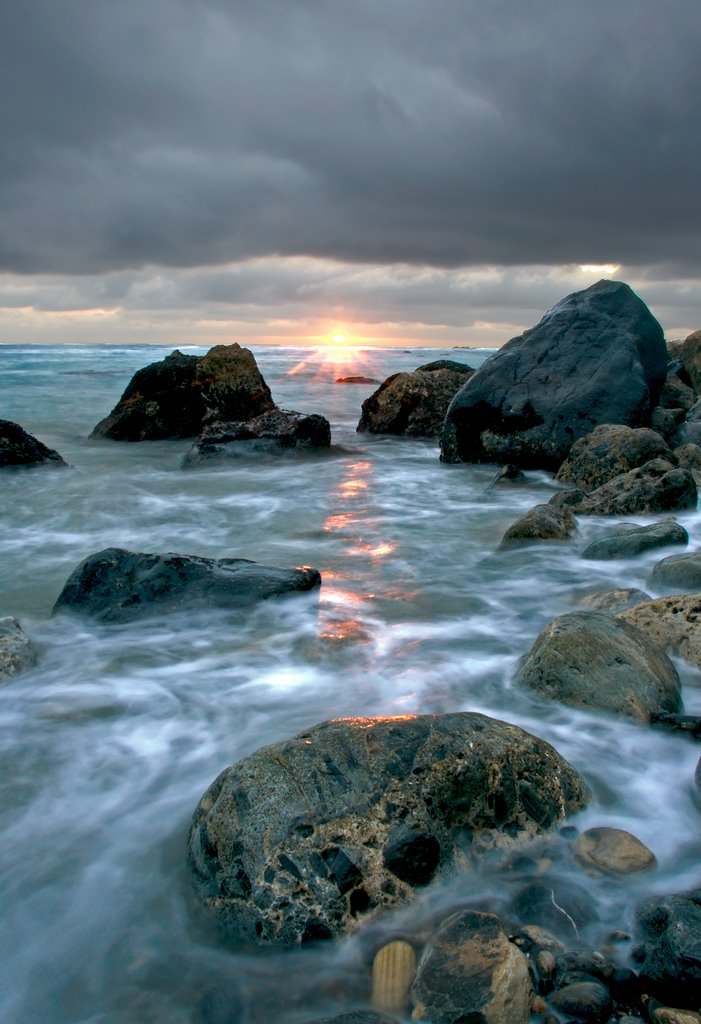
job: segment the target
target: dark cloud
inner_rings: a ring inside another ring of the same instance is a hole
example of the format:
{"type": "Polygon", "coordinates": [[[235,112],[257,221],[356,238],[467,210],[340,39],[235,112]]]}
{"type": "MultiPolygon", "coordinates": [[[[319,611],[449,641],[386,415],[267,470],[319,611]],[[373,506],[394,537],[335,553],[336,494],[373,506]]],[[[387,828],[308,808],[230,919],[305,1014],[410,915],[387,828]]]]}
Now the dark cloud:
{"type": "Polygon", "coordinates": [[[617,262],[636,268],[665,263],[669,276],[699,272],[697,173],[701,155],[697,118],[701,6],[697,0],[593,0],[577,5],[555,0],[235,0],[10,0],[0,15],[0,267],[12,272],[84,274],[147,266],[196,267],[272,255],[301,255],[355,262],[428,264],[439,267],[617,262]]]}

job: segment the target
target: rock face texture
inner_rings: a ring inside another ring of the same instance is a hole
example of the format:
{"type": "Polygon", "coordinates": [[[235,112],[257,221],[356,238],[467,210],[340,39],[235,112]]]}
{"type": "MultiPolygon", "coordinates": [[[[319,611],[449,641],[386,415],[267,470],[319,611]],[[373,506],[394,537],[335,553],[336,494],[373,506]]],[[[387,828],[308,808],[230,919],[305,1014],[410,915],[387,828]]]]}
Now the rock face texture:
{"type": "Polygon", "coordinates": [[[567,506],[577,515],[628,515],[686,510],[696,508],[698,497],[696,483],[690,471],[678,468],[665,459],[653,459],[641,467],[618,476],[587,494],[579,489],[559,492],[549,502],[557,507],[567,506]]]}
{"type": "Polygon", "coordinates": [[[146,366],[135,374],[112,412],[95,426],[90,437],[134,441],[193,437],[199,434],[205,424],[215,421],[247,420],[275,408],[270,392],[249,350],[235,344],[215,346],[203,357],[184,355],[177,350],[163,360],[146,366]]]}
{"type": "Polygon", "coordinates": [[[66,466],[67,464],[57,451],[49,448],[22,428],[19,424],[6,420],[0,420],[0,468],[19,467],[25,467],[42,464],[47,464],[57,466],[66,466]]]}
{"type": "Polygon", "coordinates": [[[306,415],[291,411],[276,409],[244,422],[214,423],[206,427],[184,459],[185,465],[250,456],[271,455],[317,451],[329,448],[331,443],[330,425],[327,419],[317,414],[306,415]]]}
{"type": "Polygon", "coordinates": [[[534,507],[507,529],[499,545],[499,549],[504,549],[535,540],[565,541],[569,539],[575,534],[577,527],[575,518],[568,508],[559,508],[546,504],[541,504],[534,507]]]}
{"type": "Polygon", "coordinates": [[[164,554],[138,553],[116,548],[108,548],[89,556],[71,574],[54,606],[54,613],[63,610],[78,612],[104,622],[127,622],[150,615],[162,615],[181,609],[211,608],[242,609],[264,600],[291,592],[310,590],[320,585],[320,574],[313,568],[285,568],[262,565],[246,559],[230,558],[217,560],[173,553],[164,554]]]}
{"type": "Polygon", "coordinates": [[[457,1021],[469,1021],[475,1024],[525,1024],[530,1018],[531,984],[527,959],[518,947],[510,942],[498,918],[491,914],[468,910],[457,912],[445,921],[422,957],[413,990],[415,1006],[414,1019],[427,1019],[433,1024],[453,1024],[457,1021]]]}
{"type": "Polygon", "coordinates": [[[668,519],[642,527],[631,526],[622,526],[588,545],[582,553],[582,558],[596,560],[614,560],[631,558],[650,550],[672,545],[686,545],[689,540],[687,531],[673,519],[668,519]]]}
{"type": "Polygon", "coordinates": [[[5,680],[33,666],[36,662],[36,652],[30,640],[24,632],[18,620],[13,617],[2,617],[0,621],[0,682],[5,680]]]}
{"type": "Polygon", "coordinates": [[[456,393],[474,372],[469,366],[449,360],[438,360],[432,363],[425,364],[414,371],[394,374],[384,381],[378,389],[363,402],[361,418],[356,429],[360,432],[383,433],[416,437],[439,437],[448,406],[456,393]]]}
{"type": "Polygon", "coordinates": [[[505,846],[547,828],[584,805],[588,790],[575,771],[546,743],[514,726],[472,712],[382,719],[348,719],[323,723],[292,739],[266,747],[224,771],[205,793],[194,815],[189,844],[190,860],[202,899],[229,935],[240,940],[293,945],[350,931],[384,907],[399,905],[455,859],[468,834],[486,830],[505,846]]]}
{"type": "Polygon", "coordinates": [[[659,647],[671,654],[678,655],[697,667],[701,667],[701,593],[694,593],[661,598],[641,603],[621,613],[621,619],[637,628],[659,647]]]}
{"type": "Polygon", "coordinates": [[[619,714],[648,723],[654,713],[680,711],[681,691],[679,677],[669,658],[637,629],[602,612],[573,612],[554,619],[540,634],[530,651],[520,660],[514,683],[544,697],[570,706],[619,714]]]}
{"type": "Polygon", "coordinates": [[[667,356],[662,330],[643,302],[623,283],[602,280],[586,290],[569,295],[548,311],[540,323],[508,343],[481,366],[450,403],[441,440],[441,459],[450,462],[512,462],[525,467],[557,470],[574,443],[602,423],[621,423],[633,427],[647,426],[667,374],[667,356]]]}
{"type": "Polygon", "coordinates": [[[638,951],[641,977],[652,995],[671,1006],[697,1009],[701,1003],[701,890],[697,889],[686,893],[649,901],[639,910],[639,921],[644,940],[642,946],[638,951]]]}
{"type": "Polygon", "coordinates": [[[569,483],[582,490],[589,491],[599,487],[616,477],[659,457],[665,458],[674,465],[677,460],[660,434],[648,428],[632,428],[617,424],[602,424],[574,444],[554,478],[561,482],[569,483]]]}

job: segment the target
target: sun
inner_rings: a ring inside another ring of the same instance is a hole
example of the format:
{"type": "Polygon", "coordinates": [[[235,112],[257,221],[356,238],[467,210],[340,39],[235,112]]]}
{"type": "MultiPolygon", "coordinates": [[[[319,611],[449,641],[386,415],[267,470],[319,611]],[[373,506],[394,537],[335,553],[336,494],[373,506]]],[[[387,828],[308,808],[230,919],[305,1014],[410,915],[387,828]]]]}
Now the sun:
{"type": "Polygon", "coordinates": [[[341,345],[345,344],[348,339],[345,335],[341,334],[334,334],[331,339],[335,344],[341,345]]]}

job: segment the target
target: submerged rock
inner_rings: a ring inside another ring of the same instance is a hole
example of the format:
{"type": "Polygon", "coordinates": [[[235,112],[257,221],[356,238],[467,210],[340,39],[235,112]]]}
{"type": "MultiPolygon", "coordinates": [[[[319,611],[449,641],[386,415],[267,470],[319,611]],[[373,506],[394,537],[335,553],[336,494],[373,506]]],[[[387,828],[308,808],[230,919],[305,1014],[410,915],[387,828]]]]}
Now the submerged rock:
{"type": "Polygon", "coordinates": [[[667,373],[667,356],[662,330],[641,299],[623,282],[601,281],[585,290],[569,295],[548,311],[540,323],[498,350],[475,373],[454,398],[448,410],[441,440],[441,459],[450,462],[513,462],[525,468],[558,469],[574,443],[602,423],[621,423],[633,427],[647,426],[667,373]]]}
{"type": "Polygon", "coordinates": [[[500,550],[534,540],[545,541],[567,541],[576,533],[577,527],[575,518],[568,508],[557,508],[548,504],[536,505],[506,530],[499,546],[500,550]]]}
{"type": "Polygon", "coordinates": [[[694,593],[661,598],[643,603],[621,613],[620,618],[638,629],[660,648],[671,654],[680,656],[690,663],[701,668],[701,593],[694,593]]]}
{"type": "Polygon", "coordinates": [[[195,437],[209,422],[247,420],[275,408],[270,392],[250,351],[237,344],[215,346],[204,356],[184,355],[177,350],[163,360],[144,367],[135,374],[112,412],[95,426],[90,437],[132,441],[195,437]]]}
{"type": "Polygon", "coordinates": [[[439,360],[425,365],[412,372],[404,372],[395,374],[386,379],[376,391],[363,402],[361,418],[356,429],[360,432],[381,433],[419,437],[439,437],[449,403],[459,389],[474,372],[469,366],[448,360],[439,360]]]}
{"type": "Polygon", "coordinates": [[[331,443],[330,425],[327,419],[317,414],[305,415],[297,412],[274,409],[250,420],[241,422],[213,423],[205,428],[185,457],[183,462],[187,466],[205,462],[250,456],[271,455],[317,451],[329,448],[331,443]]]}
{"type": "Polygon", "coordinates": [[[662,437],[655,431],[645,428],[633,428],[618,424],[607,423],[597,427],[589,434],[579,439],[572,447],[555,476],[558,481],[571,484],[584,491],[596,489],[607,482],[658,457],[662,457],[675,464],[677,460],[662,437]]]}
{"type": "Polygon", "coordinates": [[[310,590],[320,585],[321,579],[318,571],[309,567],[291,568],[267,566],[242,558],[211,559],[174,553],[161,554],[137,553],[117,548],[107,548],[88,557],[72,572],[54,606],[54,613],[65,610],[85,614],[104,622],[127,622],[150,615],[164,615],[177,610],[203,608],[243,609],[263,600],[292,592],[310,590]]]}
{"type": "Polygon", "coordinates": [[[683,894],[651,899],[640,908],[638,916],[643,942],[636,952],[640,965],[640,974],[652,995],[670,1005],[695,1009],[701,1005],[701,888],[683,894]]]}
{"type": "Polygon", "coordinates": [[[6,420],[0,420],[0,468],[11,468],[26,467],[44,464],[59,466],[67,466],[67,464],[57,451],[49,448],[22,428],[19,424],[6,420]]]}
{"type": "Polygon", "coordinates": [[[37,660],[35,648],[15,617],[2,617],[0,621],[0,682],[34,666],[37,660]]]}
{"type": "Polygon", "coordinates": [[[545,627],[530,650],[520,661],[513,683],[542,697],[575,707],[618,714],[648,723],[655,712],[678,712],[681,707],[681,691],[679,677],[669,658],[640,631],[629,624],[602,612],[571,612],[555,619],[545,627]]]}
{"type": "Polygon", "coordinates": [[[550,996],[550,1003],[558,1012],[578,1021],[594,1024],[603,1024],[608,1020],[613,1008],[613,1002],[606,986],[596,981],[580,981],[563,987],[550,996]]]}
{"type": "Polygon", "coordinates": [[[294,944],[330,937],[354,929],[385,907],[399,906],[459,855],[469,855],[468,838],[472,829],[486,831],[505,846],[551,827],[565,815],[581,808],[589,795],[580,777],[548,744],[514,726],[473,713],[337,720],[323,723],[294,738],[264,748],[224,771],[206,792],[195,813],[190,835],[190,860],[202,899],[229,935],[240,940],[294,944]]]}
{"type": "Polygon", "coordinates": [[[687,544],[689,540],[688,532],[673,519],[666,519],[644,527],[622,525],[615,530],[588,545],[582,553],[581,558],[593,560],[614,560],[631,558],[650,550],[666,546],[687,544]]]}
{"type": "Polygon", "coordinates": [[[588,494],[578,489],[571,491],[560,491],[549,502],[557,507],[568,507],[577,515],[627,515],[687,510],[696,508],[698,495],[695,480],[689,471],[675,467],[665,459],[654,459],[640,467],[614,478],[588,494]]]}

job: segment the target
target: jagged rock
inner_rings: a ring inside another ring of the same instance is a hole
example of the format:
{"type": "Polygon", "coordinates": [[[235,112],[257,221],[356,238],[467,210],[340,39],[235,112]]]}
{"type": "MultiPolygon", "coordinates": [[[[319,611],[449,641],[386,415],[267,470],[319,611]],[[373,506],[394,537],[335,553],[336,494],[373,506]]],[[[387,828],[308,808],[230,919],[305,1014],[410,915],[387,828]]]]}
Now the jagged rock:
{"type": "Polygon", "coordinates": [[[530,1018],[530,1004],[532,992],[527,959],[517,946],[509,941],[500,921],[495,915],[464,910],[451,915],[441,926],[422,956],[413,990],[415,1005],[414,1020],[428,1020],[433,1024],[454,1024],[458,1021],[473,1021],[478,1024],[525,1024],[530,1018]]]}
{"type": "Polygon", "coordinates": [[[18,424],[8,420],[0,420],[0,468],[8,468],[27,467],[44,464],[56,466],[67,466],[67,464],[57,451],[49,448],[32,435],[27,432],[18,424]]]}
{"type": "Polygon", "coordinates": [[[648,723],[654,712],[678,712],[681,707],[679,676],[669,658],[641,632],[626,621],[617,620],[601,612],[572,612],[557,618],[545,627],[528,653],[520,660],[513,684],[525,688],[541,697],[575,707],[618,714],[648,723]]]}
{"type": "Polygon", "coordinates": [[[587,494],[578,489],[557,492],[549,502],[557,507],[568,507],[577,515],[626,515],[686,510],[696,508],[698,496],[696,484],[690,471],[674,467],[670,462],[664,459],[655,459],[616,478],[587,494]]]}
{"type": "Polygon", "coordinates": [[[701,592],[660,598],[643,603],[621,613],[620,618],[638,629],[660,648],[671,654],[680,656],[692,664],[701,668],[701,592]]]}
{"type": "Polygon", "coordinates": [[[294,738],[264,748],[222,772],[203,797],[195,813],[190,834],[190,860],[202,899],[231,938],[293,945],[350,931],[385,908],[400,905],[412,896],[415,884],[424,884],[458,857],[470,856],[464,841],[473,829],[489,835],[505,847],[554,825],[561,817],[582,807],[588,790],[577,774],[549,745],[514,726],[473,713],[393,717],[325,722],[294,738]]]}
{"type": "Polygon", "coordinates": [[[72,572],[55,604],[53,612],[70,611],[88,615],[102,622],[125,622],[151,615],[163,615],[178,610],[203,608],[243,609],[263,600],[292,592],[309,590],[320,586],[320,574],[313,568],[285,568],[262,565],[247,559],[232,558],[214,559],[171,553],[164,554],[138,553],[116,548],[107,548],[88,557],[72,572]]]}
{"type": "Polygon", "coordinates": [[[635,588],[624,588],[588,595],[581,601],[582,605],[589,610],[605,612],[615,615],[639,604],[651,600],[651,596],[642,591],[635,588]]]}
{"type": "Polygon", "coordinates": [[[650,575],[648,582],[657,589],[673,590],[677,592],[684,591],[701,591],[701,551],[669,556],[656,563],[650,575]]]}
{"type": "Polygon", "coordinates": [[[568,508],[557,508],[548,504],[536,505],[508,528],[504,534],[499,546],[500,550],[512,547],[522,543],[536,540],[543,541],[567,541],[575,534],[577,527],[575,518],[568,508]]]}
{"type": "Polygon", "coordinates": [[[639,909],[638,918],[644,942],[636,951],[640,964],[640,973],[651,994],[661,1001],[683,1008],[697,1009],[701,1003],[701,888],[686,893],[650,900],[639,909]]]}
{"type": "Polygon", "coordinates": [[[619,424],[606,423],[597,427],[589,434],[579,439],[572,447],[554,478],[562,483],[569,483],[584,491],[594,490],[609,481],[658,457],[665,458],[674,465],[677,461],[663,438],[653,430],[641,427],[635,429],[619,424]]]}
{"type": "Polygon", "coordinates": [[[625,283],[601,281],[585,290],[569,295],[553,307],[537,325],[506,344],[488,359],[461,389],[449,406],[441,440],[441,458],[448,462],[510,462],[526,467],[557,470],[575,441],[603,423],[622,423],[632,427],[648,426],[667,372],[667,356],[661,328],[644,304],[625,283]]]}
{"type": "Polygon", "coordinates": [[[363,402],[361,418],[356,429],[360,432],[381,433],[419,437],[437,437],[440,433],[449,403],[458,390],[474,372],[469,366],[448,360],[439,360],[432,363],[428,363],[414,371],[394,374],[385,380],[376,391],[363,402]]]}
{"type": "Polygon", "coordinates": [[[583,867],[595,869],[609,875],[620,876],[648,870],[656,865],[655,855],[635,836],[624,830],[607,827],[589,828],[578,837],[574,844],[575,858],[583,867]]]}
{"type": "Polygon", "coordinates": [[[35,649],[30,639],[24,632],[18,620],[13,617],[2,617],[0,621],[0,682],[34,666],[37,659],[35,649]]]}
{"type": "Polygon", "coordinates": [[[697,330],[685,338],[681,346],[681,350],[680,354],[684,369],[692,388],[697,394],[701,393],[701,330],[697,330]]]}
{"type": "Polygon", "coordinates": [[[672,518],[641,527],[622,525],[612,532],[588,545],[580,556],[584,559],[597,560],[614,560],[632,558],[647,551],[666,546],[687,544],[689,540],[688,532],[672,518]]]}
{"type": "Polygon", "coordinates": [[[90,437],[134,441],[193,437],[198,435],[206,424],[217,421],[247,420],[275,408],[270,392],[250,351],[237,344],[215,346],[204,356],[184,355],[177,350],[163,360],[144,367],[135,374],[112,412],[95,426],[90,437]]]}
{"type": "Polygon", "coordinates": [[[250,420],[226,423],[217,422],[206,427],[184,458],[184,465],[195,465],[205,462],[250,456],[273,455],[295,452],[316,452],[329,448],[331,441],[330,425],[327,419],[317,414],[306,415],[291,411],[275,409],[250,420]]]}

